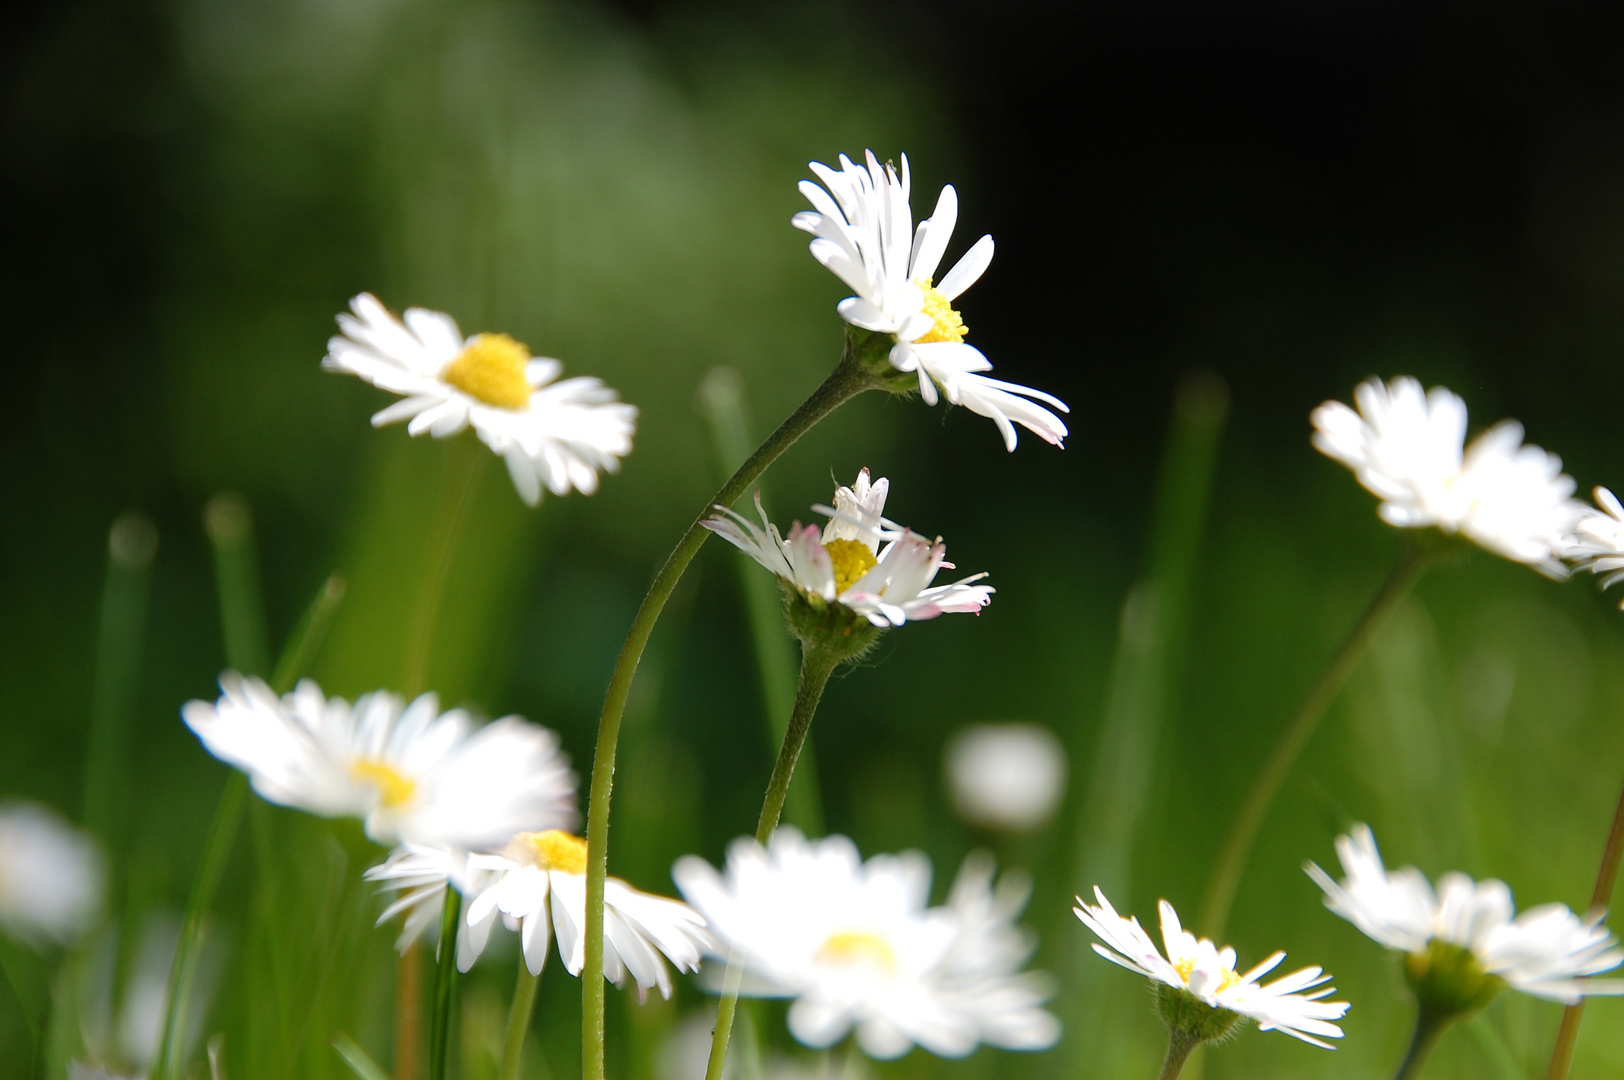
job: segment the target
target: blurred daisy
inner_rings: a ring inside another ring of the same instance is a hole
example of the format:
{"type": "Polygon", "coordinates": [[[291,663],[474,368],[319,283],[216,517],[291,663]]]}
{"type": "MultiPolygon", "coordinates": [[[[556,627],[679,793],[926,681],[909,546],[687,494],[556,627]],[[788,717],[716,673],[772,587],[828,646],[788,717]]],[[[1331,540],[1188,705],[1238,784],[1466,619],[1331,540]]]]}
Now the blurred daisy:
{"type": "Polygon", "coordinates": [[[1264,985],[1258,981],[1285,958],[1279,950],[1245,973],[1236,972],[1236,952],[1229,946],[1221,949],[1183,929],[1174,908],[1164,900],[1159,903],[1165,958],[1136,919],[1122,919],[1096,885],[1097,907],[1078,899],[1074,914],[1106,944],[1092,946],[1101,957],[1142,974],[1159,984],[1190,996],[1214,1010],[1257,1020],[1261,1031],[1276,1029],[1318,1047],[1333,1048],[1322,1039],[1343,1037],[1342,1029],[1329,1021],[1340,1019],[1349,1007],[1347,1003],[1322,1000],[1335,990],[1322,985],[1331,979],[1318,967],[1304,968],[1264,985]]]}
{"type": "Polygon", "coordinates": [[[1384,946],[1410,954],[1406,970],[1413,984],[1426,980],[1433,968],[1449,964],[1450,986],[1417,986],[1418,992],[1463,990],[1462,1006],[1481,1007],[1503,984],[1538,997],[1572,1005],[1585,995],[1624,994],[1624,980],[1589,978],[1624,963],[1616,938],[1602,924],[1603,912],[1583,919],[1562,904],[1542,905],[1515,916],[1511,890],[1498,879],[1478,883],[1456,872],[1441,877],[1436,893],[1422,872],[1409,866],[1389,874],[1384,867],[1371,830],[1361,823],[1335,842],[1346,878],[1339,884],[1313,862],[1304,868],[1326,894],[1326,906],[1384,946]]]}
{"type": "Polygon", "coordinates": [[[978,871],[960,888],[958,906],[929,909],[930,863],[920,852],[877,856],[863,863],[851,841],[839,835],[809,842],[794,828],[777,829],[765,847],[746,837],[730,846],[725,876],[694,855],[679,860],[672,873],[685,897],[704,915],[719,944],[713,955],[735,957],[744,970],[742,994],[796,998],[788,1013],[789,1029],[800,1042],[813,1047],[833,1046],[855,1027],[858,1045],[871,1057],[898,1058],[916,1044],[944,1057],[963,1057],[982,1042],[1014,1049],[1038,1049],[1058,1038],[1058,1023],[1037,1006],[1049,993],[1043,977],[1018,973],[1032,947],[1028,937],[1008,925],[1019,909],[1008,892],[1000,899],[987,898],[990,877],[978,871]]]}
{"type": "Polygon", "coordinates": [[[992,259],[994,243],[985,235],[935,285],[935,276],[957,220],[957,198],[952,185],[942,188],[933,216],[913,228],[908,161],[904,154],[900,178],[893,166],[881,166],[871,151],[860,166],[842,154],[838,171],[815,161],[809,165],[825,186],[804,179],[798,187],[815,209],[795,214],[793,225],[814,235],[809,248],[816,259],[843,280],[856,293],[838,304],[840,315],[853,326],[894,336],[889,362],[900,372],[917,372],[921,395],[930,406],[938,402],[938,387],[948,400],[995,421],[1010,452],[1017,446],[1016,423],[1058,447],[1068,433],[1064,422],[1037,400],[1069,413],[1065,403],[1043,392],[988,377],[992,365],[979,350],[965,342],[967,328],[952,303],[982,275],[992,259]]]}
{"type": "Polygon", "coordinates": [[[832,518],[826,529],[795,524],[786,540],[768,520],[758,495],[756,501],[760,527],[728,507],[716,506],[717,514],[704,522],[705,526],[745,552],[799,593],[827,604],[840,603],[879,628],[930,619],[947,612],[977,612],[991,600],[992,587],[972,584],[987,575],[977,574],[944,586],[930,586],[940,568],[950,568],[941,539],[932,542],[882,517],[889,486],[886,477],[872,483],[865,467],[852,487],[841,486],[835,493],[835,507],[814,506],[814,510],[832,518]]]}
{"type": "Polygon", "coordinates": [[[1599,509],[1585,507],[1561,555],[1576,568],[1603,575],[1601,583],[1604,590],[1624,579],[1624,507],[1610,489],[1599,486],[1592,492],[1599,509]]]}
{"type": "Polygon", "coordinates": [[[351,313],[337,316],[342,334],[330,338],[323,368],[355,375],[380,388],[406,397],[371,417],[374,427],[409,419],[409,434],[446,438],[472,425],[481,441],[506,461],[513,483],[526,505],[538,505],[544,486],[558,496],[575,489],[589,495],[597,489],[599,470],[613,473],[631,449],[638,409],[616,400],[615,392],[596,378],[582,376],[555,383],[563,368],[558,360],[531,356],[526,347],[506,334],[481,333],[465,340],[453,319],[444,313],[409,307],[402,323],[369,293],[352,298],[351,313]]]}
{"type": "Polygon", "coordinates": [[[1355,389],[1358,412],[1339,402],[1327,401],[1312,412],[1313,446],[1352,469],[1362,485],[1383,501],[1378,514],[1391,525],[1409,528],[1435,526],[1446,533],[1461,533],[1484,548],[1558,578],[1567,575],[1559,557],[1584,507],[1571,497],[1575,482],[1561,471],[1560,457],[1523,442],[1523,426],[1509,419],[1492,426],[1463,450],[1468,412],[1462,399],[1440,386],[1426,393],[1414,378],[1399,377],[1386,384],[1371,378],[1355,389]]]}
{"type": "Polygon", "coordinates": [[[69,944],[91,928],[101,914],[106,882],[105,862],[93,841],[50,810],[32,803],[13,802],[0,805],[0,929],[15,939],[32,944],[44,943],[69,944]]]}
{"type": "Polygon", "coordinates": [[[1029,831],[1043,826],[1053,815],[1063,795],[1068,763],[1060,742],[1049,729],[1035,724],[989,724],[973,726],[959,733],[949,744],[946,753],[947,774],[954,805],[962,818],[975,825],[1014,832],[1029,831]]]}
{"type": "MultiPolygon", "coordinates": [[[[584,961],[586,842],[562,831],[550,830],[516,835],[500,855],[474,854],[463,860],[450,853],[419,848],[395,853],[386,863],[367,872],[366,877],[405,894],[381,915],[380,923],[404,911],[408,918],[399,945],[402,949],[439,917],[448,880],[468,898],[459,932],[458,966],[466,972],[483,951],[497,919],[519,932],[527,969],[538,976],[546,961],[551,937],[556,933],[561,958],[568,972],[579,977],[584,961]]],[[[663,955],[682,971],[698,971],[702,950],[710,943],[703,919],[684,903],[638,891],[619,878],[606,879],[604,977],[621,986],[629,971],[641,995],[654,986],[668,1000],[674,988],[663,955]]]]}
{"type": "Polygon", "coordinates": [[[326,698],[315,681],[306,679],[280,701],[263,681],[227,672],[219,682],[223,693],[217,703],[194,700],[182,708],[183,719],[213,755],[249,774],[255,790],[269,801],[328,817],[363,817],[368,836],[383,844],[407,843],[473,849],[503,845],[515,832],[574,824],[575,783],[555,734],[512,715],[477,728],[463,709],[439,713],[437,695],[426,693],[407,705],[399,696],[382,691],[361,696],[353,705],[341,698],[326,698]]]}

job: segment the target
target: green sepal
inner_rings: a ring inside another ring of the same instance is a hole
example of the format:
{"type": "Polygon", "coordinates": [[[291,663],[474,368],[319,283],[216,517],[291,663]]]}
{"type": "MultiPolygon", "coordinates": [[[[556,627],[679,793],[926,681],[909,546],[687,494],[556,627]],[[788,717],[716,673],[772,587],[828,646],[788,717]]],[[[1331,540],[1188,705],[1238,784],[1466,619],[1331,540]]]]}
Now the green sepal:
{"type": "Polygon", "coordinates": [[[814,594],[807,594],[780,579],[780,585],[784,594],[786,619],[791,632],[805,648],[826,656],[835,663],[858,659],[871,648],[883,632],[883,628],[872,625],[867,618],[838,602],[831,603],[814,594]]]}
{"type": "Polygon", "coordinates": [[[1474,1014],[1488,1005],[1507,985],[1505,980],[1486,972],[1472,952],[1460,946],[1435,939],[1423,950],[1407,954],[1404,965],[1406,979],[1415,993],[1423,1013],[1444,1022],[1452,1022],[1474,1014]]]}
{"type": "Polygon", "coordinates": [[[1181,1041],[1194,1043],[1217,1042],[1233,1036],[1243,1018],[1239,1013],[1210,1005],[1187,990],[1156,982],[1156,1012],[1172,1034],[1181,1041]]]}

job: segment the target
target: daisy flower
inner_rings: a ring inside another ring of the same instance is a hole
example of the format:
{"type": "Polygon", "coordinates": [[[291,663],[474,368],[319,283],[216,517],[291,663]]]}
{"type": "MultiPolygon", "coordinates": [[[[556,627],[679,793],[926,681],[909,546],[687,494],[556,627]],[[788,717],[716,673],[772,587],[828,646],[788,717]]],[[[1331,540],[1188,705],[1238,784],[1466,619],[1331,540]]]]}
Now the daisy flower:
{"type": "Polygon", "coordinates": [[[1050,729],[1034,723],[980,724],[962,731],[947,745],[946,770],[954,806],[962,818],[975,825],[1012,833],[1035,830],[1049,821],[1063,799],[1068,766],[1064,748],[1050,729]]]}
{"type": "Polygon", "coordinates": [[[1602,575],[1602,587],[1606,589],[1624,579],[1624,507],[1611,490],[1598,486],[1592,493],[1600,509],[1585,507],[1561,555],[1576,568],[1602,575]]]}
{"type": "Polygon", "coordinates": [[[813,1048],[833,1046],[855,1027],[858,1045],[873,1058],[896,1059],[916,1044],[944,1057],[963,1057],[982,1042],[1014,1049],[1039,1049],[1058,1038],[1058,1023],[1037,1006],[1049,993],[1043,977],[1017,972],[1032,949],[1028,936],[1009,926],[1025,898],[989,897],[990,875],[978,869],[956,891],[955,905],[929,909],[930,863],[920,852],[877,856],[863,863],[851,841],[840,835],[809,842],[796,829],[777,829],[765,847],[746,837],[730,846],[725,875],[694,855],[679,860],[672,873],[685,897],[701,912],[719,941],[712,955],[735,959],[743,967],[743,994],[795,998],[787,1016],[791,1033],[813,1048]]]}
{"type": "Polygon", "coordinates": [[[505,460],[517,492],[528,506],[538,505],[544,486],[558,496],[575,489],[589,495],[597,489],[599,470],[613,473],[631,449],[638,409],[616,400],[615,392],[594,377],[578,377],[555,383],[563,369],[559,360],[531,356],[525,345],[502,333],[481,333],[465,339],[450,315],[413,307],[399,320],[371,295],[364,292],[351,300],[351,312],[337,317],[342,333],[331,338],[322,368],[355,375],[377,387],[405,397],[371,417],[374,427],[409,420],[408,433],[446,438],[472,425],[481,441],[505,460]]]}
{"type": "Polygon", "coordinates": [[[92,840],[51,811],[31,803],[15,802],[0,804],[0,929],[15,939],[33,944],[45,943],[70,944],[89,929],[101,915],[107,874],[102,856],[92,840]]]}
{"type": "Polygon", "coordinates": [[[1523,426],[1512,420],[1501,421],[1464,447],[1467,413],[1463,399],[1440,386],[1426,393],[1414,378],[1399,377],[1387,384],[1372,378],[1355,389],[1358,412],[1337,401],[1327,401],[1312,412],[1313,446],[1353,470],[1361,484],[1383,501],[1378,514],[1391,525],[1408,528],[1436,527],[1448,534],[1460,533],[1486,549],[1559,579],[1568,573],[1558,557],[1585,507],[1571,497],[1576,483],[1561,471],[1561,458],[1523,441],[1523,426]]]}
{"type": "MultiPolygon", "coordinates": [[[[526,965],[531,974],[540,975],[548,954],[550,939],[556,934],[560,956],[569,973],[578,977],[584,964],[586,842],[562,831],[551,830],[516,834],[501,854],[460,855],[440,850],[417,848],[399,850],[385,863],[368,871],[366,877],[403,893],[379,918],[379,924],[404,911],[408,917],[398,945],[402,950],[439,916],[448,882],[468,898],[461,921],[457,952],[459,969],[466,972],[483,952],[498,919],[519,932],[526,965]]],[[[684,903],[637,890],[618,878],[606,879],[604,977],[621,986],[629,972],[642,995],[654,987],[668,1000],[674,987],[663,955],[681,971],[698,971],[702,952],[710,943],[703,919],[684,903]]]]}
{"type": "Polygon", "coordinates": [[[1407,970],[1412,982],[1419,982],[1443,959],[1463,960],[1468,953],[1478,987],[1488,997],[1463,1003],[1479,1008],[1504,984],[1539,998],[1570,1004],[1589,994],[1624,994],[1624,980],[1590,978],[1624,964],[1624,950],[1602,924],[1603,912],[1582,919],[1563,904],[1546,904],[1516,915],[1509,886],[1498,880],[1479,882],[1456,872],[1440,878],[1437,891],[1414,866],[1387,873],[1369,827],[1360,823],[1335,843],[1346,878],[1339,884],[1313,862],[1304,868],[1325,893],[1327,906],[1381,945],[1410,954],[1407,970]]]}
{"type": "Polygon", "coordinates": [[[1336,991],[1324,985],[1331,978],[1318,967],[1304,968],[1264,985],[1258,980],[1279,965],[1286,953],[1277,951],[1245,973],[1236,972],[1234,948],[1219,949],[1208,939],[1198,939],[1182,927],[1173,906],[1164,900],[1159,903],[1165,958],[1135,918],[1122,919],[1097,885],[1094,891],[1099,906],[1089,905],[1079,897],[1073,913],[1106,945],[1092,945],[1101,957],[1144,975],[1159,984],[1195,999],[1216,1013],[1227,1012],[1236,1016],[1210,1018],[1223,1028],[1203,1038],[1221,1037],[1238,1017],[1252,1018],[1263,1031],[1276,1029],[1317,1047],[1332,1048],[1323,1038],[1342,1038],[1343,1031],[1331,1021],[1342,1018],[1349,1003],[1322,1000],[1336,991]]]}
{"type": "Polygon", "coordinates": [[[368,836],[382,844],[406,843],[472,849],[504,844],[515,832],[574,824],[575,783],[555,734],[513,715],[476,728],[465,710],[439,711],[437,695],[425,694],[408,704],[395,694],[380,691],[359,697],[353,705],[341,698],[326,698],[314,680],[302,680],[294,691],[279,700],[263,681],[228,672],[221,677],[222,696],[216,703],[194,700],[182,708],[183,719],[213,755],[247,773],[256,791],[269,801],[327,817],[363,817],[368,836]]]}
{"type": "Polygon", "coordinates": [[[900,372],[917,373],[920,392],[927,404],[936,405],[939,393],[996,423],[1010,452],[1018,445],[1014,424],[1019,424],[1058,447],[1069,432],[1062,420],[1038,401],[1068,413],[1065,403],[1041,391],[988,377],[992,365],[980,351],[965,341],[968,330],[952,303],[982,275],[992,259],[994,244],[990,235],[981,237],[935,285],[934,279],[957,220],[957,196],[951,184],[942,189],[932,216],[914,228],[909,204],[910,178],[907,156],[903,154],[901,175],[890,165],[882,167],[870,150],[861,166],[841,154],[839,171],[814,161],[809,166],[824,186],[804,179],[798,187],[814,208],[794,215],[792,225],[814,235],[809,247],[813,257],[843,280],[857,294],[841,301],[837,310],[848,323],[866,330],[893,335],[890,363],[900,372]]]}
{"type": "Polygon", "coordinates": [[[979,573],[948,585],[930,586],[938,570],[954,565],[945,561],[945,547],[939,538],[933,542],[882,517],[889,486],[886,477],[872,483],[865,467],[852,486],[836,489],[834,507],[817,505],[813,509],[832,518],[826,529],[795,523],[786,540],[768,520],[757,495],[760,527],[728,507],[716,506],[718,513],[703,524],[745,552],[803,596],[826,605],[839,603],[877,627],[898,626],[952,612],[977,612],[991,600],[992,587],[972,584],[987,575],[979,573]]]}

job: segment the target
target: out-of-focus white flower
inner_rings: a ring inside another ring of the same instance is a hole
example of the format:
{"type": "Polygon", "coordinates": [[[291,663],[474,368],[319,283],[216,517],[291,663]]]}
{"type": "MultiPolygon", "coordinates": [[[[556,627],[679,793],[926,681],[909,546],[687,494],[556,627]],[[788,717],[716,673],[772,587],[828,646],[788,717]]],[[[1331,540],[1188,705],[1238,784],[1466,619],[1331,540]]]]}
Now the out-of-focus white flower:
{"type": "Polygon", "coordinates": [[[1066,754],[1058,739],[1047,728],[1033,724],[990,724],[971,727],[959,733],[947,746],[947,769],[953,802],[960,815],[972,824],[1014,832],[1028,831],[1041,827],[1052,817],[1063,795],[1067,771],[1066,754]]]}
{"type": "Polygon", "coordinates": [[[702,524],[731,543],[807,597],[844,605],[880,628],[933,618],[948,612],[977,612],[991,600],[992,587],[972,584],[987,575],[979,573],[948,585],[930,586],[938,570],[954,566],[945,561],[945,545],[938,539],[933,542],[882,517],[889,486],[886,477],[872,483],[865,467],[852,487],[837,488],[834,507],[815,505],[813,509],[832,518],[826,530],[795,523],[786,540],[768,519],[757,495],[760,527],[728,507],[716,506],[717,513],[702,524]]]}
{"type": "MultiPolygon", "coordinates": [[[[521,947],[529,972],[539,976],[548,955],[550,939],[556,932],[561,960],[570,974],[578,976],[584,964],[586,845],[584,839],[556,830],[516,834],[500,855],[474,853],[464,859],[447,851],[421,848],[402,849],[364,875],[404,894],[381,915],[380,924],[404,910],[409,914],[397,947],[403,949],[439,917],[448,881],[467,897],[459,930],[457,965],[466,972],[483,952],[498,918],[521,935],[521,947]]],[[[605,886],[605,978],[620,986],[629,971],[641,994],[655,987],[669,1000],[673,983],[661,954],[683,971],[698,971],[702,950],[711,944],[702,918],[684,903],[638,891],[620,879],[610,877],[605,886]]]]}
{"type": "Polygon", "coordinates": [[[1592,492],[1599,509],[1586,507],[1577,522],[1562,551],[1562,557],[1576,568],[1601,575],[1601,584],[1604,590],[1624,579],[1624,507],[1610,489],[1598,486],[1592,492]]]}
{"type": "Polygon", "coordinates": [[[368,835],[382,844],[409,843],[470,849],[501,846],[518,831],[570,826],[574,823],[575,781],[554,733],[511,715],[477,728],[463,709],[440,714],[436,694],[423,694],[408,705],[398,696],[381,691],[361,696],[353,705],[341,698],[326,698],[314,680],[303,680],[294,691],[279,700],[263,681],[227,672],[221,678],[222,697],[215,704],[194,699],[182,709],[183,719],[213,755],[249,774],[255,790],[269,801],[328,817],[363,817],[368,835]]]}
{"type": "MultiPolygon", "coordinates": [[[[81,1010],[82,1055],[70,1070],[70,1076],[94,1077],[145,1076],[157,1055],[165,1024],[169,974],[182,929],[179,915],[168,912],[146,916],[127,972],[120,972],[117,931],[102,935],[91,951],[77,994],[81,1010]]],[[[204,934],[195,957],[191,988],[192,1008],[181,1037],[183,1059],[188,1059],[205,1032],[210,1003],[229,947],[220,934],[204,934]]]]}
{"type": "Polygon", "coordinates": [[[101,914],[106,876],[103,858],[92,840],[51,811],[33,803],[15,802],[0,804],[0,929],[11,937],[29,943],[69,944],[91,927],[101,914]]]}
{"type": "Polygon", "coordinates": [[[1029,937],[1011,925],[1025,899],[1021,885],[992,894],[990,868],[974,862],[947,907],[929,908],[930,865],[918,851],[861,861],[852,842],[838,835],[811,843],[787,826],[776,831],[765,848],[746,837],[730,846],[725,876],[694,855],[680,859],[672,873],[686,898],[704,915],[720,946],[713,955],[736,958],[743,970],[743,994],[796,998],[789,1012],[789,1029],[800,1042],[815,1047],[833,1046],[855,1026],[859,1046],[873,1058],[897,1058],[916,1043],[941,1056],[962,1057],[983,1042],[1012,1049],[1039,1049],[1058,1039],[1058,1023],[1039,1007],[1050,991],[1044,977],[1018,971],[1032,950],[1029,937]]]}
{"type": "Polygon", "coordinates": [[[1489,550],[1557,578],[1567,575],[1559,555],[1585,507],[1571,496],[1576,483],[1561,471],[1561,458],[1531,444],[1523,445],[1523,427],[1513,420],[1500,421],[1464,448],[1467,414],[1463,399],[1440,386],[1426,393],[1414,378],[1399,377],[1386,384],[1374,377],[1355,388],[1358,412],[1337,401],[1326,401],[1312,412],[1314,447],[1351,468],[1362,485],[1383,501],[1378,514],[1391,525],[1410,528],[1434,526],[1447,533],[1460,533],[1489,550]]]}
{"type": "Polygon", "coordinates": [[[795,214],[792,225],[814,235],[809,247],[814,257],[856,292],[837,306],[842,317],[853,325],[895,337],[889,360],[898,371],[918,373],[920,392],[927,404],[936,405],[939,390],[951,402],[994,420],[1010,452],[1018,445],[1014,424],[1020,424],[1053,445],[1061,446],[1068,429],[1058,416],[1030,398],[1069,413],[1066,404],[1044,392],[984,376],[993,366],[979,350],[964,341],[968,330],[952,303],[981,276],[991,262],[994,246],[991,236],[983,236],[934,286],[933,281],[957,220],[957,197],[951,184],[942,188],[933,216],[913,228],[908,161],[903,154],[901,176],[889,165],[882,167],[870,150],[861,166],[841,154],[839,171],[814,161],[809,166],[825,186],[804,179],[798,187],[815,209],[795,214]]]}
{"type": "Polygon", "coordinates": [[[1159,903],[1165,958],[1135,918],[1122,919],[1096,885],[1097,907],[1078,898],[1074,914],[1107,945],[1093,944],[1098,955],[1177,991],[1185,991],[1214,1009],[1225,1010],[1257,1021],[1261,1030],[1277,1029],[1315,1046],[1332,1049],[1322,1038],[1342,1038],[1343,1031],[1331,1021],[1342,1018],[1349,1003],[1322,1000],[1336,990],[1324,985],[1331,978],[1318,967],[1306,967],[1265,985],[1258,981],[1282,962],[1286,953],[1277,951],[1245,973],[1236,972],[1234,948],[1219,949],[1208,939],[1199,939],[1182,928],[1174,908],[1164,900],[1159,903]]]}
{"type": "Polygon", "coordinates": [[[531,356],[526,347],[506,334],[483,333],[464,339],[454,320],[446,314],[418,308],[407,308],[403,323],[370,294],[362,293],[351,300],[352,313],[337,316],[343,334],[330,338],[323,368],[356,375],[375,386],[406,397],[372,416],[374,427],[410,419],[409,434],[449,437],[472,425],[480,440],[504,459],[519,495],[530,506],[539,504],[544,486],[558,496],[575,489],[589,495],[597,489],[599,470],[613,473],[631,449],[638,409],[616,400],[616,393],[593,376],[554,382],[563,371],[559,360],[531,356]]]}
{"type": "Polygon", "coordinates": [[[1313,862],[1304,867],[1325,893],[1327,906],[1383,946],[1420,956],[1436,941],[1468,951],[1486,975],[1495,976],[1516,989],[1541,998],[1572,1004],[1585,995],[1624,994],[1624,980],[1590,978],[1624,964],[1624,950],[1602,924],[1603,912],[1583,919],[1562,904],[1544,904],[1516,916],[1510,888],[1498,879],[1478,883],[1460,873],[1442,876],[1436,893],[1424,874],[1412,866],[1387,873],[1369,827],[1360,823],[1335,843],[1346,878],[1339,884],[1313,862]]]}

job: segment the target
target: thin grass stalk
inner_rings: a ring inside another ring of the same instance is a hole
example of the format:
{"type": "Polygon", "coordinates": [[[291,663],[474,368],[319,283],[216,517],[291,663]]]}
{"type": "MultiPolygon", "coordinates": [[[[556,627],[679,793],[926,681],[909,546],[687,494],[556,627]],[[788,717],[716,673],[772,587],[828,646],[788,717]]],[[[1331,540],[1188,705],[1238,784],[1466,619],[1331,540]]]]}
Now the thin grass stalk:
{"type": "MultiPolygon", "coordinates": [[[[784,633],[783,601],[776,583],[748,558],[736,561],[762,692],[770,747],[781,747],[794,704],[797,678],[792,640],[784,633]]],[[[736,370],[720,366],[709,372],[700,387],[701,406],[711,428],[713,446],[722,479],[731,474],[749,455],[752,445],[743,384],[736,370]]],[[[823,833],[821,798],[815,756],[808,751],[785,800],[784,817],[811,836],[823,833]]]]}
{"type": "Polygon", "coordinates": [[[604,886],[607,874],[609,813],[615,761],[622,718],[636,668],[657,620],[689,564],[710,534],[701,524],[712,512],[712,506],[734,504],[776,458],[837,407],[865,390],[884,388],[887,384],[865,365],[862,353],[879,336],[871,335],[861,343],[855,334],[849,331],[841,363],[804,403],[767,438],[705,506],[660,569],[639,608],[613,670],[599,724],[592,771],[587,830],[588,853],[583,975],[582,1068],[584,1080],[605,1080],[605,1049],[603,957],[604,886]]]}
{"type": "Polygon", "coordinates": [[[456,961],[458,927],[462,904],[462,896],[455,888],[448,885],[443,905],[434,996],[434,1008],[430,1030],[429,1080],[446,1080],[450,1046],[450,1030],[457,968],[456,961]]]}
{"type": "Polygon", "coordinates": [[[128,511],[115,520],[110,530],[92,692],[91,718],[83,798],[83,822],[109,853],[116,851],[124,792],[127,731],[135,706],[158,533],[151,520],[138,512],[128,511]]]}
{"type": "MultiPolygon", "coordinates": [[[[1624,790],[1621,791],[1601,861],[1589,909],[1592,914],[1606,911],[1609,907],[1618,876],[1621,858],[1624,854],[1624,790]]],[[[1582,999],[1565,1009],[1546,1076],[1547,1080],[1565,1080],[1569,1071],[1586,1002],[1582,999]]]]}
{"type": "MultiPolygon", "coordinates": [[[[794,707],[766,793],[755,834],[758,843],[765,844],[778,825],[797,762],[825,687],[840,658],[830,650],[805,645],[794,707]]],[[[721,1080],[738,1001],[739,973],[737,959],[730,957],[724,980],[724,991],[719,1003],[711,1051],[707,1065],[706,1080],[721,1080]]]]}
{"type": "MultiPolygon", "coordinates": [[[[247,791],[247,776],[233,769],[218,804],[191,892],[166,989],[166,1014],[152,1072],[153,1080],[176,1080],[181,1075],[184,1032],[190,1006],[190,995],[204,918],[211,906],[239,823],[247,791]]],[[[325,582],[281,654],[271,688],[278,693],[284,693],[302,673],[305,666],[314,655],[344,594],[344,580],[335,574],[325,582]]]]}
{"type": "Polygon", "coordinates": [[[205,507],[203,518],[205,531],[211,543],[227,662],[228,667],[247,675],[266,676],[269,665],[269,652],[254,531],[248,506],[238,495],[228,493],[215,496],[205,507]]]}
{"type": "Polygon", "coordinates": [[[540,976],[530,974],[522,951],[518,961],[518,976],[505,1032],[504,1045],[499,1072],[499,1080],[519,1080],[524,1046],[537,996],[540,976]]]}
{"type": "Polygon", "coordinates": [[[1202,933],[1216,940],[1224,933],[1238,886],[1264,820],[1288,774],[1354,667],[1364,656],[1372,639],[1407,595],[1428,561],[1421,547],[1407,542],[1388,576],[1283,731],[1281,737],[1252,786],[1227,836],[1204,898],[1199,925],[1202,933]]]}

